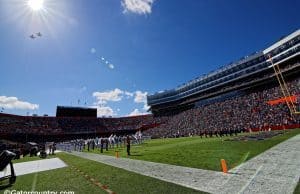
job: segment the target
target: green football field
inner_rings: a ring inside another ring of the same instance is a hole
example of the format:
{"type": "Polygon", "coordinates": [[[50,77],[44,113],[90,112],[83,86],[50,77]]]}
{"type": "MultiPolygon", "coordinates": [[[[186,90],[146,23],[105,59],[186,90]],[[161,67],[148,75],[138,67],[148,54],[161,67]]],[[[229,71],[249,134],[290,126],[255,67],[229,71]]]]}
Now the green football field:
{"type": "MultiPolygon", "coordinates": [[[[69,167],[54,170],[19,176],[16,182],[9,190],[38,191],[73,191],[77,194],[82,193],[107,193],[102,189],[89,181],[80,173],[73,169],[75,168],[79,169],[85,174],[97,181],[106,186],[112,191],[116,193],[126,193],[130,194],[141,193],[201,193],[201,192],[138,174],[74,156],[64,153],[59,153],[55,155],[63,160],[69,167]]],[[[132,155],[130,158],[192,167],[220,171],[220,159],[225,159],[231,168],[253,157],[275,145],[295,135],[300,133],[300,129],[296,129],[287,131],[282,135],[263,141],[224,141],[225,138],[206,138],[194,137],[170,139],[164,139],[150,140],[141,145],[132,146],[132,155]]],[[[121,157],[126,157],[126,150],[123,148],[118,148],[121,157]]],[[[104,151],[104,154],[111,155],[115,155],[115,149],[110,149],[108,152],[104,151]]],[[[34,158],[23,158],[17,162],[40,159],[36,157],[34,158]]],[[[299,185],[295,192],[299,194],[299,185]]],[[[100,154],[99,150],[92,151],[100,154]]]]}
{"type": "Polygon", "coordinates": [[[64,153],[59,153],[55,155],[63,160],[69,167],[54,170],[30,174],[17,177],[17,181],[13,186],[5,189],[21,191],[29,191],[33,190],[38,191],[72,191],[76,194],[108,193],[88,180],[80,173],[73,169],[75,167],[107,187],[113,192],[122,194],[149,193],[158,193],[156,194],[165,193],[203,193],[198,191],[197,191],[170,183],[162,181],[156,179],[141,175],[121,169],[113,167],[96,162],[84,159],[64,153]]]}
{"type": "MultiPolygon", "coordinates": [[[[228,137],[218,138],[220,137],[208,138],[200,138],[200,136],[179,138],[159,139],[151,140],[147,141],[140,145],[135,145],[131,146],[131,155],[129,158],[156,162],[196,168],[220,171],[220,160],[225,158],[229,169],[230,169],[244,162],[277,144],[295,135],[300,133],[300,129],[295,129],[291,130],[287,130],[284,134],[262,141],[225,141],[228,137]]],[[[104,151],[103,154],[110,155],[115,155],[115,151],[119,152],[120,157],[127,157],[126,148],[122,147],[122,148],[109,149],[109,151],[104,151]]],[[[98,148],[94,150],[90,150],[90,152],[101,154],[98,148]]]]}
{"type": "Polygon", "coordinates": [[[294,194],[300,194],[300,179],[298,183],[298,184],[294,192],[294,194]]]}

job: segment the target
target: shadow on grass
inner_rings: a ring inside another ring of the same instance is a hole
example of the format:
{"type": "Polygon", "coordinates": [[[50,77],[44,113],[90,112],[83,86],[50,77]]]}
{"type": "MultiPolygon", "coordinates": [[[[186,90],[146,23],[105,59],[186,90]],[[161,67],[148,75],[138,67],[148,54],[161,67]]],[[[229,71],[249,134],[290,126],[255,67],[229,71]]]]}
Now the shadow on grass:
{"type": "Polygon", "coordinates": [[[3,190],[8,188],[12,186],[12,184],[7,184],[5,185],[0,185],[0,190],[3,190]]]}

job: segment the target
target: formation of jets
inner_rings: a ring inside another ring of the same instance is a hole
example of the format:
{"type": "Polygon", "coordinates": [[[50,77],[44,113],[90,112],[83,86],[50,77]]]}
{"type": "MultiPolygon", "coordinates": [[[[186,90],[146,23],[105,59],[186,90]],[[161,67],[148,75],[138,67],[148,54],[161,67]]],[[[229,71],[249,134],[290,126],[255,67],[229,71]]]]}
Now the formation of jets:
{"type": "Polygon", "coordinates": [[[101,57],[101,61],[107,65],[109,65],[107,66],[111,69],[114,69],[114,65],[110,63],[106,60],[105,59],[104,57],[101,57]]]}
{"type": "Polygon", "coordinates": [[[34,34],[33,34],[29,36],[31,39],[36,39],[34,38],[41,37],[42,36],[41,32],[39,32],[34,34]]]}

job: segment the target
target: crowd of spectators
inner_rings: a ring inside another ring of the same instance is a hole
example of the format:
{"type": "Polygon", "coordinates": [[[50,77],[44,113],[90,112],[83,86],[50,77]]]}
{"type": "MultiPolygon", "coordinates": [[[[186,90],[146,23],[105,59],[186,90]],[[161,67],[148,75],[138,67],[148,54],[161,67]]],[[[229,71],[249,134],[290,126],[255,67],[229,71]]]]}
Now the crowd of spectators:
{"type": "Polygon", "coordinates": [[[130,132],[139,130],[144,128],[149,127],[155,123],[152,115],[145,115],[129,117],[115,118],[98,118],[80,117],[82,118],[74,117],[50,117],[20,116],[0,113],[0,134],[30,134],[51,135],[59,134],[98,133],[116,133],[126,131],[130,132]]]}
{"type": "Polygon", "coordinates": [[[60,131],[58,124],[55,118],[53,117],[33,117],[12,115],[1,113],[0,114],[0,133],[4,134],[7,133],[13,133],[40,134],[48,134],[55,133],[60,131]]]}
{"type": "MultiPolygon", "coordinates": [[[[268,88],[252,89],[244,90],[238,94],[224,100],[203,104],[199,103],[197,108],[190,109],[174,115],[170,116],[153,117],[152,114],[132,117],[112,118],[91,118],[51,117],[19,116],[0,113],[0,134],[29,134],[50,135],[61,134],[59,135],[76,134],[86,134],[90,133],[99,134],[118,134],[130,133],[140,130],[144,131],[145,135],[155,137],[153,138],[210,134],[224,134],[250,130],[256,128],[263,128],[281,125],[297,124],[300,120],[298,115],[292,116],[286,104],[284,103],[273,105],[266,103],[270,100],[281,98],[283,96],[279,86],[270,87],[268,88]]],[[[300,95],[300,78],[286,83],[292,94],[300,95]]]]}
{"type": "MultiPolygon", "coordinates": [[[[266,71],[262,71],[258,77],[253,71],[254,76],[248,76],[238,81],[234,81],[230,82],[225,85],[222,85],[222,83],[216,85],[219,85],[219,87],[214,86],[210,89],[201,93],[201,98],[208,98],[212,96],[218,95],[222,93],[224,93],[237,92],[239,88],[248,87],[256,84],[264,80],[269,80],[272,78],[276,79],[273,69],[269,69],[266,71]]],[[[284,67],[281,67],[281,72],[283,73],[294,70],[295,69],[299,69],[300,65],[299,61],[294,63],[285,65],[284,67]]],[[[197,96],[197,97],[189,98],[184,102],[186,103],[195,101],[200,98],[197,96]]],[[[241,76],[244,77],[246,76],[241,76]]]]}
{"type": "MultiPolygon", "coordinates": [[[[253,90],[244,91],[243,95],[234,97],[226,100],[200,106],[196,108],[185,111],[175,115],[166,117],[166,122],[157,127],[155,127],[144,132],[144,134],[154,137],[169,137],[184,136],[206,134],[210,132],[215,133],[222,131],[230,132],[230,130],[237,131],[248,131],[252,129],[259,128],[261,129],[275,126],[284,125],[299,124],[300,119],[298,114],[291,116],[289,109],[285,103],[278,104],[273,106],[266,103],[270,100],[281,98],[283,96],[280,87],[276,86],[277,87],[265,88],[253,91],[253,90]]],[[[291,94],[300,94],[300,79],[295,80],[287,83],[287,86],[291,92],[291,94]]]]}

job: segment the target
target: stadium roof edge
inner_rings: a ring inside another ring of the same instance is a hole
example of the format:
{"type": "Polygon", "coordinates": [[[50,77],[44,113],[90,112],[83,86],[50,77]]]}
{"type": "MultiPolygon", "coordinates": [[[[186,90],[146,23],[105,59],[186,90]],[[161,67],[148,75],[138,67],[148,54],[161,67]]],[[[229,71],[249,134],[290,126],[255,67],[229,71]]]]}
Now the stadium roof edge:
{"type": "Polygon", "coordinates": [[[264,50],[260,50],[251,54],[247,56],[245,56],[234,62],[228,63],[230,64],[224,65],[222,66],[213,71],[203,75],[195,78],[191,80],[176,87],[176,88],[164,90],[163,92],[156,92],[153,94],[148,94],[147,97],[155,96],[155,95],[163,93],[171,92],[175,90],[178,90],[203,79],[205,79],[223,70],[237,65],[248,61],[260,55],[264,55],[282,44],[295,37],[299,35],[300,35],[300,29],[299,29],[295,31],[281,39],[282,40],[277,41],[269,47],[264,50]]]}
{"type": "Polygon", "coordinates": [[[267,49],[263,50],[263,53],[266,54],[270,52],[272,50],[283,44],[289,40],[299,35],[300,35],[300,29],[297,30],[281,39],[282,40],[277,41],[269,47],[267,49]]]}

